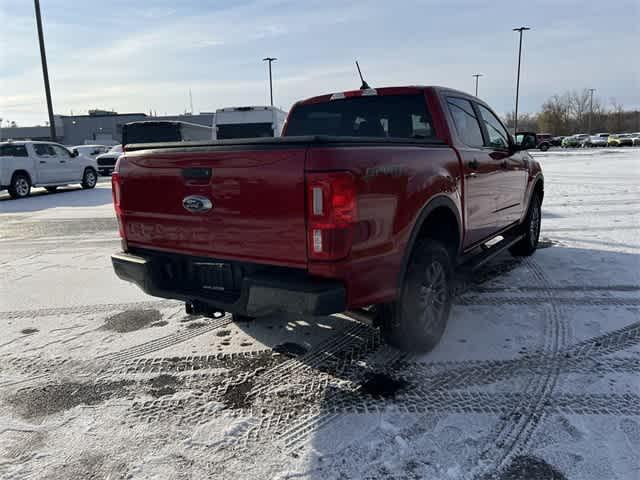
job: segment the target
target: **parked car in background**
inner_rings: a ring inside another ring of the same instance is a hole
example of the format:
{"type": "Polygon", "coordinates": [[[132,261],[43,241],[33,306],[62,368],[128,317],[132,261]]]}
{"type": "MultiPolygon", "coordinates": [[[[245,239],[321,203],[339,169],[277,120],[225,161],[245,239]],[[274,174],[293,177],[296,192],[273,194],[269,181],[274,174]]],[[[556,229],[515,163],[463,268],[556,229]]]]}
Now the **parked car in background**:
{"type": "Polygon", "coordinates": [[[640,132],[634,132],[636,133],[632,133],[633,145],[634,146],[640,146],[640,132]]]}
{"type": "Polygon", "coordinates": [[[562,143],[562,147],[567,148],[571,148],[580,147],[582,144],[589,136],[588,134],[575,134],[565,138],[562,143]]]}
{"type": "Polygon", "coordinates": [[[370,315],[390,344],[404,350],[427,351],[434,348],[444,333],[453,301],[454,269],[463,267],[469,271],[508,249],[516,256],[533,255],[538,243],[543,195],[543,178],[539,162],[524,150],[536,147],[535,137],[525,134],[517,144],[496,114],[481,100],[465,93],[441,87],[393,87],[326,94],[296,103],[290,112],[282,138],[261,138],[186,144],[131,145],[120,159],[111,180],[123,251],[112,256],[113,269],[120,278],[134,283],[151,295],[185,301],[188,313],[232,312],[234,319],[265,316],[278,312],[322,316],[355,309],[370,315]],[[490,248],[486,243],[502,238],[490,248]]]}
{"type": "Polygon", "coordinates": [[[551,134],[546,133],[524,132],[516,132],[516,140],[526,134],[533,136],[535,136],[536,142],[536,148],[542,151],[546,151],[552,146],[551,142],[552,138],[551,134]]]}
{"type": "Polygon", "coordinates": [[[551,142],[552,146],[561,146],[562,144],[562,142],[565,137],[563,136],[556,136],[552,138],[551,142]]]}
{"type": "Polygon", "coordinates": [[[633,146],[633,139],[632,134],[625,133],[627,134],[613,134],[608,137],[608,146],[612,147],[633,146]]]}
{"type": "Polygon", "coordinates": [[[606,147],[608,141],[609,133],[598,133],[591,136],[585,140],[581,145],[586,148],[589,147],[606,147]]]}
{"type": "Polygon", "coordinates": [[[109,146],[101,145],[79,145],[71,147],[71,152],[77,152],[78,154],[87,156],[95,159],[98,155],[108,152],[110,148],[109,146]]]}
{"type": "Polygon", "coordinates": [[[80,183],[84,189],[94,188],[97,182],[98,175],[96,171],[95,162],[90,158],[76,153],[57,143],[25,141],[0,142],[0,190],[7,190],[12,198],[21,198],[29,196],[32,187],[44,187],[50,192],[54,191],[60,186],[76,183],[80,183]]]}
{"type": "Polygon", "coordinates": [[[96,157],[97,166],[99,174],[105,176],[110,175],[113,171],[115,167],[116,162],[119,157],[123,152],[123,145],[117,145],[112,147],[108,152],[100,155],[96,157]]]}
{"type": "Polygon", "coordinates": [[[245,107],[231,107],[218,109],[214,117],[213,134],[213,139],[232,139],[245,138],[280,137],[283,128],[286,116],[286,112],[275,107],[267,106],[247,106],[245,107]]]}
{"type": "Polygon", "coordinates": [[[127,123],[123,126],[122,137],[122,143],[125,150],[128,144],[194,141],[212,139],[213,132],[213,128],[209,126],[179,121],[140,121],[127,123]]]}

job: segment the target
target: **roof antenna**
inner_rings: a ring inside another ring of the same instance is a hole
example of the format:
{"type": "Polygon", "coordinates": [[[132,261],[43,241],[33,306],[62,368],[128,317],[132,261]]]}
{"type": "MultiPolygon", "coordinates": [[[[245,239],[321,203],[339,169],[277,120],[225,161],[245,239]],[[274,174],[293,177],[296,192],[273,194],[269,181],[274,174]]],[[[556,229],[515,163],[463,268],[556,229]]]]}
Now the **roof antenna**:
{"type": "Polygon", "coordinates": [[[360,69],[358,61],[357,60],[355,61],[359,76],[362,82],[362,84],[360,88],[362,90],[367,90],[371,88],[368,84],[364,79],[360,69]]]}

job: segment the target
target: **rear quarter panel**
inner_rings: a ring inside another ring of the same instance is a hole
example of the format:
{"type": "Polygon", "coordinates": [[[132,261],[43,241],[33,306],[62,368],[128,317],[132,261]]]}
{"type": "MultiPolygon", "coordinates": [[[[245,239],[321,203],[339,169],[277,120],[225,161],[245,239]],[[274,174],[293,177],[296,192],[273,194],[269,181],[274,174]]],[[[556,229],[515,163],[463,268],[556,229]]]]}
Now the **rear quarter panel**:
{"type": "Polygon", "coordinates": [[[352,308],[391,300],[396,296],[397,283],[406,247],[419,214],[432,198],[443,195],[451,199],[460,212],[461,199],[460,194],[461,189],[458,157],[450,147],[409,145],[395,146],[379,146],[368,146],[310,148],[307,159],[306,171],[348,170],[356,176],[358,193],[358,224],[356,230],[356,239],[349,258],[341,262],[328,263],[309,262],[309,272],[316,275],[343,279],[347,285],[348,305],[352,308]]]}

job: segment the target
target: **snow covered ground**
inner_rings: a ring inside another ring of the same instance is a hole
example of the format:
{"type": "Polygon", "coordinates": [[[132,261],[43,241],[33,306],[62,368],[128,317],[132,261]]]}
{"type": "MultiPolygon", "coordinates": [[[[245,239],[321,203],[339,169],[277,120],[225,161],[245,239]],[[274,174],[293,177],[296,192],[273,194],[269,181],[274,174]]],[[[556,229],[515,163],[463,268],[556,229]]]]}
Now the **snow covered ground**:
{"type": "Polygon", "coordinates": [[[543,163],[546,179],[541,250],[525,261],[502,255],[461,288],[443,341],[430,355],[404,355],[382,344],[377,331],[342,315],[319,319],[274,317],[247,324],[231,324],[228,317],[211,319],[185,315],[181,304],[152,298],[114,277],[108,256],[119,247],[108,182],[91,191],[74,189],[13,202],[0,193],[0,322],[0,475],[4,478],[109,479],[238,478],[354,479],[359,478],[498,479],[638,479],[640,473],[640,149],[603,149],[533,153],[543,163]]]}

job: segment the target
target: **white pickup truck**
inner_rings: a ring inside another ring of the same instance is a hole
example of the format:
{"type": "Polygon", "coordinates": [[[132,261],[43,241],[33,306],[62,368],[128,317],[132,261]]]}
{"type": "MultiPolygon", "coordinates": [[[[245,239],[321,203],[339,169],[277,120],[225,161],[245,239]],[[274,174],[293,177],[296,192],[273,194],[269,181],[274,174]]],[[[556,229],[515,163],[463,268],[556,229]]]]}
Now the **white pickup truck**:
{"type": "Polygon", "coordinates": [[[62,145],[48,142],[23,141],[0,142],[0,191],[6,189],[12,198],[23,198],[29,195],[32,187],[44,187],[50,192],[55,191],[57,187],[79,182],[84,189],[94,188],[98,178],[95,160],[90,158],[70,151],[62,145]]]}

